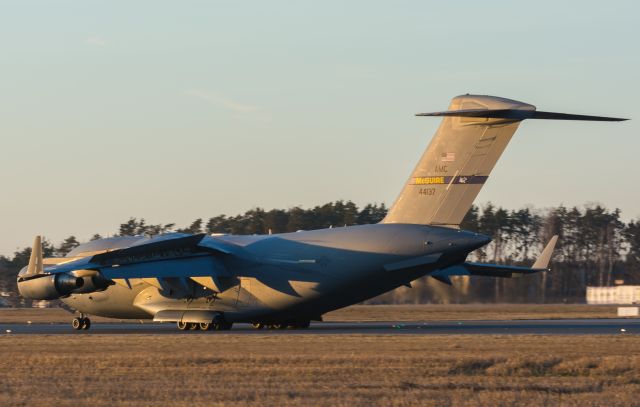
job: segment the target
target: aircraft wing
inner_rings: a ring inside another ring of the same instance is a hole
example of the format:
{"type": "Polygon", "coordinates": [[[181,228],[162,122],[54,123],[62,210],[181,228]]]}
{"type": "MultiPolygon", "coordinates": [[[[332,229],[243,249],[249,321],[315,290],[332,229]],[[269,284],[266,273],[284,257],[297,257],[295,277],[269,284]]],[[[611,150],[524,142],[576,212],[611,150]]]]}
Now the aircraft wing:
{"type": "Polygon", "coordinates": [[[159,256],[161,259],[181,257],[186,257],[198,253],[205,253],[210,252],[222,254],[230,254],[230,249],[220,244],[209,241],[202,245],[201,244],[206,234],[200,234],[193,235],[183,234],[174,234],[173,237],[161,236],[148,242],[130,247],[94,255],[90,261],[103,265],[126,264],[132,263],[157,260],[159,256]]]}
{"type": "Polygon", "coordinates": [[[241,249],[231,244],[210,239],[205,239],[205,234],[190,235],[186,234],[174,234],[159,237],[138,245],[111,251],[48,267],[43,270],[44,274],[68,273],[77,277],[100,273],[104,277],[108,279],[156,278],[179,277],[219,276],[229,276],[228,272],[217,256],[240,254],[241,249]]]}
{"type": "Polygon", "coordinates": [[[472,276],[482,276],[506,278],[510,278],[516,275],[524,275],[549,270],[548,266],[554,250],[558,237],[556,234],[549,241],[534,264],[530,267],[503,265],[472,262],[467,262],[443,269],[437,270],[429,275],[446,284],[451,285],[450,276],[457,276],[461,275],[472,276]]]}
{"type": "Polygon", "coordinates": [[[131,246],[77,259],[68,259],[52,264],[45,264],[42,251],[41,236],[36,237],[29,264],[18,275],[19,288],[32,298],[52,299],[64,297],[76,292],[89,292],[97,287],[96,281],[111,282],[131,288],[130,279],[141,279],[151,285],[164,289],[175,284],[181,287],[188,287],[191,281],[217,292],[223,292],[237,277],[229,272],[222,258],[226,256],[232,256],[234,262],[251,261],[252,257],[241,247],[218,239],[209,238],[204,234],[193,235],[183,234],[171,234],[157,237],[131,246]]]}

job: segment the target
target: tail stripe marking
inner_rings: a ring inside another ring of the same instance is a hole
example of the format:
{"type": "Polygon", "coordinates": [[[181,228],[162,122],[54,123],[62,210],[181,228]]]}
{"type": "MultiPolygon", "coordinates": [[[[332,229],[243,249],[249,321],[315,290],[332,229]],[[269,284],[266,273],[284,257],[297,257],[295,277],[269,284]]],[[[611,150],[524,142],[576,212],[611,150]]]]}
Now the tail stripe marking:
{"type": "Polygon", "coordinates": [[[430,185],[453,184],[484,184],[488,178],[488,176],[459,175],[461,176],[434,176],[414,177],[410,183],[410,185],[430,185]]]}

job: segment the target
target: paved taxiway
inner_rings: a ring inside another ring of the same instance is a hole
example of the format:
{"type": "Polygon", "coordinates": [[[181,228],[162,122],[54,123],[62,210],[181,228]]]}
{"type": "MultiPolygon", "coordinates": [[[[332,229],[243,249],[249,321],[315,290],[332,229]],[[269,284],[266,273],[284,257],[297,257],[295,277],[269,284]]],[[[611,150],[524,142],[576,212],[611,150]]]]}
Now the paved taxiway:
{"type": "Polygon", "coordinates": [[[299,334],[410,334],[426,335],[435,334],[487,334],[491,335],[500,334],[517,335],[528,334],[561,335],[612,334],[631,334],[640,335],[640,319],[575,319],[571,320],[524,320],[502,321],[445,321],[423,322],[325,322],[313,323],[309,329],[303,330],[257,330],[246,324],[235,324],[231,331],[192,331],[180,332],[173,323],[93,323],[89,331],[74,331],[69,324],[0,324],[0,335],[27,334],[213,334],[263,334],[276,335],[299,334]]]}

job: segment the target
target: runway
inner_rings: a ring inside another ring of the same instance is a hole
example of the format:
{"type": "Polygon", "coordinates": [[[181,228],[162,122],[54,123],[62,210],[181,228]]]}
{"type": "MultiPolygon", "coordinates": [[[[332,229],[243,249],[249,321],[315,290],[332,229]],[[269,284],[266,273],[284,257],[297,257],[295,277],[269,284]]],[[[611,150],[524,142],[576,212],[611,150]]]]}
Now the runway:
{"type": "Polygon", "coordinates": [[[55,334],[81,335],[104,334],[110,335],[143,334],[219,335],[253,335],[257,334],[278,335],[289,335],[293,334],[312,335],[368,334],[373,335],[463,335],[467,334],[484,335],[608,335],[616,334],[640,335],[640,319],[574,319],[570,320],[523,320],[489,321],[383,322],[314,322],[309,329],[299,330],[257,330],[246,324],[235,324],[231,331],[178,331],[174,323],[93,323],[89,331],[74,331],[69,324],[54,323],[50,324],[0,324],[0,335],[32,335],[55,334]]]}

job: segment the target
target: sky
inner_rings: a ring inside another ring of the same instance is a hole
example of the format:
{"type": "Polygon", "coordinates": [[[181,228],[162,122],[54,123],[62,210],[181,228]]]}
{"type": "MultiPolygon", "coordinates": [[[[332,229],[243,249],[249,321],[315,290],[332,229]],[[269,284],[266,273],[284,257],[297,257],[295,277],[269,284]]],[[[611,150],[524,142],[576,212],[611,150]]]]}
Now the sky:
{"type": "Polygon", "coordinates": [[[475,202],[491,202],[507,208],[586,205],[595,202],[621,210],[624,220],[640,218],[639,161],[640,3],[633,1],[439,2],[423,1],[229,1],[61,1],[1,0],[0,9],[0,255],[32,244],[33,236],[41,234],[57,245],[70,234],[84,242],[95,233],[110,235],[129,217],[145,218],[149,223],[189,224],[193,219],[241,213],[251,208],[309,207],[341,199],[363,204],[377,202],[392,203],[439,124],[439,119],[414,117],[414,113],[445,110],[451,98],[462,93],[491,94],[535,104],[540,110],[634,118],[624,123],[524,121],[475,202]]]}

